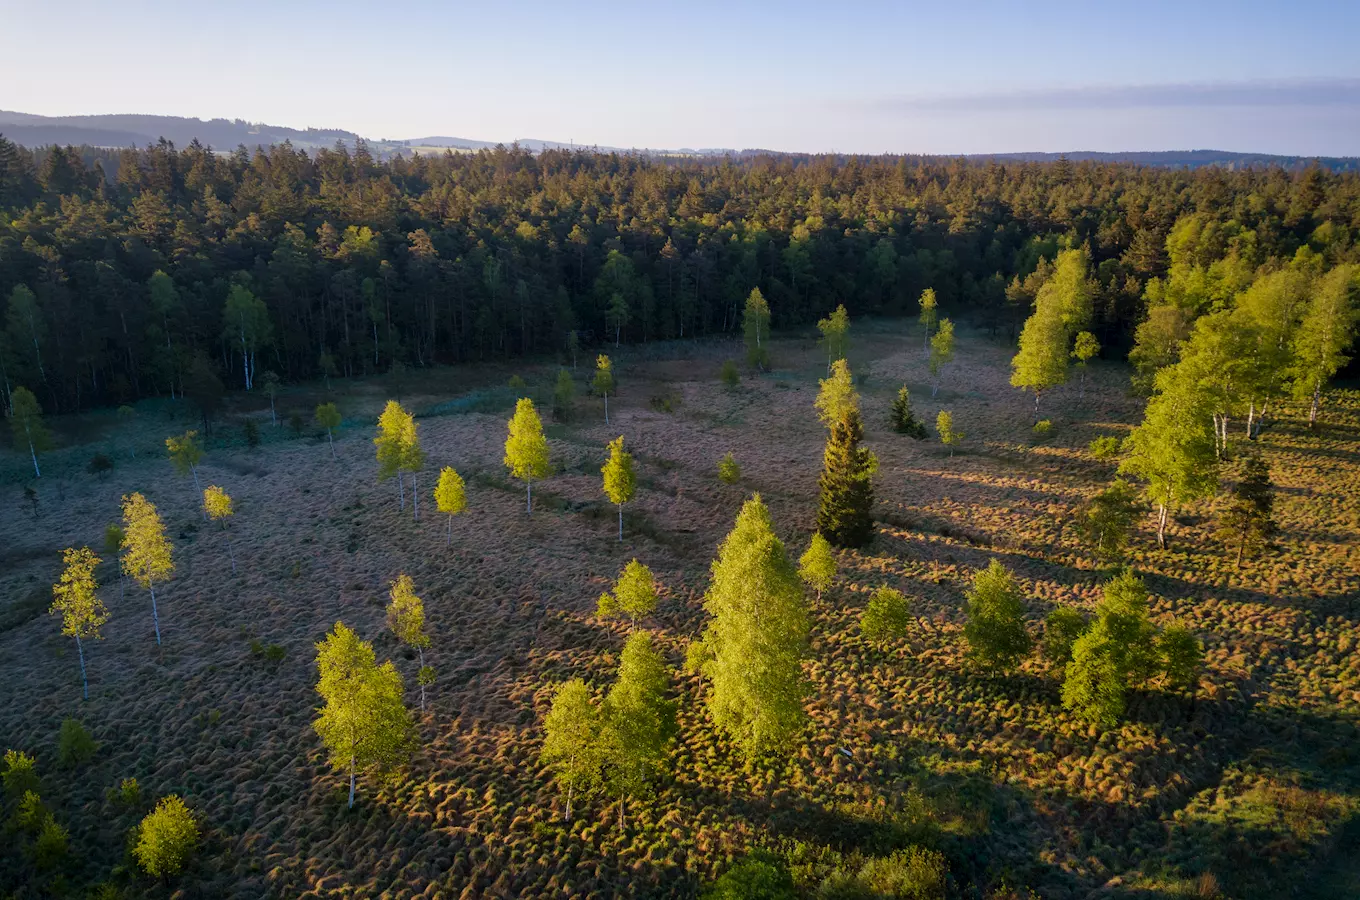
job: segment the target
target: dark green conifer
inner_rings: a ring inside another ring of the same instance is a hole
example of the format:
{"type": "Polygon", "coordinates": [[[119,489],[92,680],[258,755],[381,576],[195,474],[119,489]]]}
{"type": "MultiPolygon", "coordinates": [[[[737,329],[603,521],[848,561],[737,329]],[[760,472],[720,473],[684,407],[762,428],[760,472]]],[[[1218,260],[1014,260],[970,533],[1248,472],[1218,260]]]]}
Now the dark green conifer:
{"type": "Polygon", "coordinates": [[[824,451],[824,470],[818,482],[821,496],[816,529],[833,544],[843,547],[861,547],[868,543],[874,533],[871,512],[873,502],[872,476],[877,467],[877,460],[873,453],[860,445],[863,433],[862,423],[858,411],[850,408],[833,426],[824,451]]]}

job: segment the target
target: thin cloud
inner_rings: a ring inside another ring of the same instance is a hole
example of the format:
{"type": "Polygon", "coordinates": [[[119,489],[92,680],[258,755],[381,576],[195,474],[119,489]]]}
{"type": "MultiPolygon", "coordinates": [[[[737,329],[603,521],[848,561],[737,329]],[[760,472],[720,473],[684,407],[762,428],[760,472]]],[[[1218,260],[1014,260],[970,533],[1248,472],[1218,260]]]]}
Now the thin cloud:
{"type": "Polygon", "coordinates": [[[894,112],[962,112],[1198,108],[1325,108],[1360,112],[1360,79],[1337,78],[1331,79],[1221,83],[1192,83],[1063,88],[1007,92],[987,92],[957,95],[909,96],[886,98],[871,104],[878,110],[894,112]]]}

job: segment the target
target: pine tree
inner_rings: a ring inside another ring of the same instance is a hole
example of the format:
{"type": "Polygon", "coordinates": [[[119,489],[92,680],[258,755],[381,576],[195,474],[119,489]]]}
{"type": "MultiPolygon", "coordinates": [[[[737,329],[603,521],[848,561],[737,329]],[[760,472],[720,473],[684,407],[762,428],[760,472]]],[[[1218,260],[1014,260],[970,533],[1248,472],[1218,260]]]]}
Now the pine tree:
{"type": "Polygon", "coordinates": [[[1084,398],[1086,368],[1088,361],[1099,354],[1101,347],[1095,335],[1088,331],[1083,331],[1077,334],[1071,356],[1077,360],[1077,365],[1080,372],[1079,391],[1080,397],[1084,398]]]}
{"type": "Polygon", "coordinates": [[[832,363],[829,377],[819,381],[819,392],[814,404],[820,420],[830,428],[847,415],[852,412],[858,415],[859,405],[859,396],[853,385],[853,380],[846,360],[840,359],[832,363]]]}
{"type": "Polygon", "coordinates": [[[709,711],[718,728],[728,734],[748,757],[786,746],[801,731],[807,718],[802,703],[808,688],[800,664],[807,650],[809,625],[802,589],[782,543],[776,536],[766,507],[757,494],[745,503],[712,568],[712,580],[705,597],[705,608],[711,618],[700,642],[691,648],[688,661],[710,682],[709,711]]]}
{"type": "Polygon", "coordinates": [[[832,544],[842,547],[863,547],[873,536],[872,508],[874,499],[872,477],[877,467],[877,460],[872,452],[860,446],[862,426],[858,412],[853,410],[833,425],[824,453],[824,469],[819,479],[820,499],[817,528],[832,544]]]}
{"type": "Polygon", "coordinates": [[[601,617],[610,617],[622,614],[628,617],[632,628],[636,630],[637,620],[648,615],[655,609],[657,602],[657,592],[653,572],[634,558],[625,567],[615,584],[613,593],[605,592],[599,597],[597,612],[601,617]]]}
{"type": "Polygon", "coordinates": [[[466,509],[465,484],[460,475],[451,467],[442,467],[433,497],[434,496],[438,511],[449,516],[446,537],[446,548],[451,547],[451,533],[453,517],[466,509]]]}
{"type": "Polygon", "coordinates": [[[865,639],[874,642],[886,642],[898,640],[906,636],[912,621],[909,603],[905,595],[899,591],[883,584],[872,594],[868,603],[859,620],[860,630],[865,639]]]}
{"type": "MultiPolygon", "coordinates": [[[[232,499],[224,490],[217,486],[211,485],[204,492],[203,500],[205,509],[210,519],[221,523],[223,533],[227,532],[228,523],[233,515],[233,504],[232,499]]],[[[229,555],[233,574],[236,574],[236,565],[234,559],[234,543],[228,534],[229,555]]]]}
{"type": "Polygon", "coordinates": [[[752,289],[746,301],[743,317],[743,330],[748,364],[757,369],[768,369],[770,361],[769,346],[770,309],[758,287],[752,289]]]}
{"type": "MultiPolygon", "coordinates": [[[[198,494],[202,495],[202,489],[197,476],[197,466],[201,462],[203,451],[197,435],[197,431],[190,430],[179,437],[170,437],[165,440],[168,455],[179,475],[191,474],[198,494]]],[[[207,509],[203,510],[204,521],[208,521],[207,509]]]]}
{"type": "Polygon", "coordinates": [[[939,321],[939,330],[930,340],[929,370],[934,381],[931,397],[935,397],[940,385],[940,375],[944,366],[952,361],[954,352],[954,327],[952,321],[946,318],[939,321]]]}
{"type": "Polygon", "coordinates": [[[1259,454],[1253,454],[1245,459],[1242,478],[1233,488],[1228,504],[1220,516],[1219,525],[1220,538],[1227,544],[1235,542],[1237,546],[1235,566],[1240,567],[1244,556],[1249,552],[1254,555],[1269,547],[1278,530],[1273,517],[1273,489],[1268,465],[1259,454]]]}
{"type": "Polygon", "coordinates": [[[837,562],[830,544],[820,533],[816,531],[813,535],[808,548],[799,559],[799,575],[804,584],[815,591],[819,602],[823,592],[831,586],[837,572],[837,562]]]}
{"type": "Polygon", "coordinates": [[[62,635],[74,638],[77,644],[83,687],[83,699],[88,700],[88,686],[82,639],[99,639],[101,626],[108,620],[108,612],[97,594],[98,585],[93,572],[101,561],[89,548],[68,548],[63,555],[64,569],[59,581],[53,588],[54,599],[50,614],[62,613],[62,635]]]}
{"type": "Polygon", "coordinates": [[[413,581],[408,575],[402,574],[390,586],[390,601],[386,611],[388,627],[402,643],[417,650],[419,655],[418,682],[420,686],[420,710],[424,713],[426,696],[425,686],[432,681],[433,670],[426,666],[422,651],[432,643],[425,629],[425,615],[422,599],[415,594],[413,581]]]}
{"type": "Polygon", "coordinates": [[[51,436],[41,418],[42,414],[41,407],[32,392],[23,386],[14,388],[10,398],[11,422],[16,447],[27,445],[35,472],[35,477],[42,477],[37,456],[52,446],[51,436]]]}
{"type": "Polygon", "coordinates": [[[675,704],[665,699],[670,686],[670,674],[660,654],[653,648],[651,635],[644,631],[631,634],[622,652],[618,676],[602,706],[603,732],[601,738],[606,784],[619,800],[619,825],[625,827],[626,800],[644,791],[661,766],[666,747],[676,733],[675,704]]]}
{"type": "Polygon", "coordinates": [[[986,669],[996,671],[1011,671],[1029,652],[1033,643],[1024,624],[1024,606],[1020,588],[1013,575],[997,560],[993,558],[987,569],[978,571],[967,595],[967,620],[963,633],[969,645],[969,655],[986,669]]]}
{"type": "Polygon", "coordinates": [[[573,679],[563,684],[554,695],[550,711],[544,721],[545,740],[540,758],[544,764],[553,767],[556,781],[567,793],[564,820],[571,821],[573,797],[578,793],[587,795],[599,789],[603,752],[600,736],[602,715],[591,700],[590,691],[581,679],[573,679]]]}
{"type": "Polygon", "coordinates": [[[1115,562],[1122,558],[1132,528],[1140,509],[1135,488],[1129,482],[1117,478],[1107,489],[1094,496],[1079,512],[1077,524],[1084,538],[1093,548],[1098,557],[1107,562],[1115,562]]]}
{"type": "Polygon", "coordinates": [[[618,507],[618,540],[623,541],[622,504],[632,501],[637,487],[632,455],[623,450],[624,437],[620,436],[608,445],[609,457],[601,471],[603,478],[603,489],[608,499],[618,507]]]}
{"type": "Polygon", "coordinates": [[[373,767],[387,770],[408,756],[412,740],[413,724],[403,702],[402,679],[390,661],[378,666],[372,646],[362,640],[341,622],[337,622],[332,632],[317,646],[319,673],[317,690],[325,702],[313,724],[329,754],[331,766],[337,771],[349,773],[349,808],[353,806],[357,771],[373,767]]]}
{"type": "Polygon", "coordinates": [[[941,443],[949,448],[951,459],[956,445],[961,442],[965,436],[962,432],[956,431],[953,426],[952,413],[942,409],[937,415],[936,428],[941,443]]]}
{"type": "Polygon", "coordinates": [[[145,816],[136,830],[136,841],[133,847],[133,854],[144,871],[153,877],[168,879],[181,871],[199,842],[199,828],[192,813],[178,795],[170,795],[160,799],[154,810],[145,816]]]}
{"type": "Polygon", "coordinates": [[[333,435],[335,430],[340,426],[342,419],[337,407],[332,401],[316,406],[314,418],[317,425],[326,431],[333,460],[336,458],[333,435]]]}
{"type": "Polygon", "coordinates": [[[165,527],[154,506],[140,492],[122,498],[124,534],[121,559],[122,571],[150,591],[153,611],[153,620],[158,646],[161,642],[155,590],[155,582],[166,580],[173,572],[172,547],[165,535],[165,527]]]}
{"type": "Polygon", "coordinates": [[[848,334],[850,326],[849,317],[845,306],[841,303],[829,316],[818,321],[816,326],[822,335],[822,341],[827,351],[827,369],[830,374],[832,366],[836,361],[845,359],[847,354],[848,334]]]}
{"type": "Polygon", "coordinates": [[[504,461],[512,476],[526,482],[527,511],[532,514],[532,482],[535,478],[544,479],[550,474],[549,448],[542,430],[542,425],[531,399],[521,398],[517,403],[515,414],[509,422],[504,461]]]}
{"type": "Polygon", "coordinates": [[[612,362],[608,356],[601,354],[597,357],[596,369],[592,382],[592,391],[604,399],[605,424],[609,424],[608,401],[609,395],[615,391],[616,382],[612,362]]]}
{"type": "Polygon", "coordinates": [[[380,482],[388,480],[394,476],[398,477],[399,487],[399,509],[404,511],[404,484],[402,476],[405,466],[407,452],[405,442],[413,430],[408,428],[409,413],[396,400],[389,400],[378,420],[378,434],[374,439],[379,467],[378,477],[380,482]]]}
{"type": "Polygon", "coordinates": [[[910,407],[909,390],[904,384],[898,392],[891,408],[891,423],[895,431],[918,440],[923,440],[927,438],[927,432],[925,424],[915,416],[910,407]]]}
{"type": "Polygon", "coordinates": [[[919,301],[919,320],[923,327],[923,351],[928,350],[932,330],[935,324],[937,316],[938,304],[936,293],[933,288],[926,288],[920,296],[919,301]]]}

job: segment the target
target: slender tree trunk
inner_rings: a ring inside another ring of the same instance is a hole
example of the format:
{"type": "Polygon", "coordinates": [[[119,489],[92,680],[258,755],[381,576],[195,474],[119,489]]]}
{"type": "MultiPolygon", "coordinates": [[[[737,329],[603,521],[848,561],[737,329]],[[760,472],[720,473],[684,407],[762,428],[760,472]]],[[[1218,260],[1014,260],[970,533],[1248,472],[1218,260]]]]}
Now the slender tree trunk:
{"type": "Polygon", "coordinates": [[[399,491],[399,509],[404,512],[404,482],[401,471],[398,471],[399,491]]]}
{"type": "Polygon", "coordinates": [[[35,470],[35,477],[41,478],[41,474],[34,445],[30,439],[30,450],[33,466],[35,470]]]}
{"type": "Polygon", "coordinates": [[[271,416],[273,427],[277,428],[278,424],[275,405],[275,398],[272,392],[270,396],[271,410],[271,416]]]}
{"type": "MultiPolygon", "coordinates": [[[[203,494],[197,474],[196,466],[191,465],[191,472],[200,503],[202,504],[202,498],[203,494]]],[[[206,506],[207,505],[201,505],[201,511],[205,522],[209,521],[206,506]]]]}
{"type": "Polygon", "coordinates": [[[1236,557],[1235,567],[1240,568],[1241,566],[1244,552],[1246,537],[1246,532],[1244,528],[1239,545],[1236,557]]]}
{"type": "Polygon", "coordinates": [[[1310,429],[1316,428],[1320,399],[1320,388],[1321,382],[1317,381],[1312,396],[1308,423],[1310,429]]]}
{"type": "Polygon", "coordinates": [[[626,795],[620,795],[620,829],[623,830],[625,826],[626,795]]]}
{"type": "Polygon", "coordinates": [[[618,504],[618,538],[621,543],[623,538],[622,503],[618,504]]]}
{"type": "Polygon", "coordinates": [[[532,492],[531,479],[526,479],[527,512],[530,516],[532,513],[532,492]]]}
{"type": "Polygon", "coordinates": [[[1254,440],[1254,435],[1253,431],[1255,420],[1255,404],[1253,399],[1249,405],[1249,413],[1246,426],[1246,432],[1248,440],[1254,440]]]}
{"type": "Polygon", "coordinates": [[[1162,550],[1166,548],[1165,533],[1168,513],[1166,504],[1162,502],[1159,506],[1159,513],[1157,531],[1157,537],[1159,546],[1162,550]]]}
{"type": "Polygon", "coordinates": [[[607,391],[604,395],[604,409],[606,421],[607,426],[609,423],[608,400],[607,391]]]}
{"type": "Polygon", "coordinates": [[[153,609],[153,624],[158,646],[162,644],[159,628],[157,605],[154,588],[154,582],[149,580],[148,585],[150,592],[153,609]]]}
{"type": "Polygon", "coordinates": [[[1038,423],[1040,415],[1040,402],[1041,392],[1037,390],[1035,392],[1034,419],[1034,425],[1038,423]]]}
{"type": "Polygon", "coordinates": [[[1084,363],[1080,370],[1079,387],[1079,400],[1084,401],[1085,383],[1085,377],[1086,373],[1084,363]]]}
{"type": "Polygon", "coordinates": [[[569,784],[566,809],[564,819],[564,821],[570,821],[572,816],[572,803],[574,788],[574,782],[573,784],[569,784]]]}
{"type": "Polygon", "coordinates": [[[333,461],[337,458],[334,448],[333,435],[332,429],[328,428],[327,432],[328,436],[328,440],[333,461]]]}
{"type": "Polygon", "coordinates": [[[80,637],[77,634],[76,638],[81,671],[83,691],[83,699],[88,701],[88,684],[82,644],[80,637]]]}
{"type": "Polygon", "coordinates": [[[446,537],[446,549],[451,548],[451,528],[453,515],[451,513],[448,518],[446,537]]]}
{"type": "Polygon", "coordinates": [[[412,479],[413,505],[413,521],[419,521],[419,515],[417,477],[415,472],[412,472],[412,479]]]}
{"type": "MultiPolygon", "coordinates": [[[[426,693],[425,684],[423,679],[418,673],[418,681],[420,688],[420,697],[421,709],[422,715],[425,710],[426,693]]],[[[418,647],[419,658],[421,673],[423,673],[425,667],[423,655],[423,648],[418,647]]]]}
{"type": "Polygon", "coordinates": [[[233,576],[237,574],[237,569],[234,557],[234,542],[228,533],[227,540],[229,551],[229,557],[231,564],[232,572],[233,576]]]}
{"type": "Polygon", "coordinates": [[[355,767],[356,761],[353,755],[351,757],[349,794],[348,803],[348,808],[352,809],[354,803],[355,791],[355,767]]]}

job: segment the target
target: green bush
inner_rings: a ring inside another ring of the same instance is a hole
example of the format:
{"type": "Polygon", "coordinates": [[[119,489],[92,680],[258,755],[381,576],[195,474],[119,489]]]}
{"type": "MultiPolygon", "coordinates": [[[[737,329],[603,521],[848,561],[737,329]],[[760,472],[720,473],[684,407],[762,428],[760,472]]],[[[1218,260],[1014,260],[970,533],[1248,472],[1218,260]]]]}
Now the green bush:
{"type": "Polygon", "coordinates": [[[107,473],[114,469],[114,462],[108,455],[101,453],[97,453],[92,458],[87,467],[87,471],[91,474],[98,476],[101,480],[106,477],[107,473]]]}
{"type": "Polygon", "coordinates": [[[65,859],[68,849],[68,832],[49,813],[45,815],[31,850],[34,865],[40,870],[45,871],[56,867],[65,859]]]}
{"type": "Polygon", "coordinates": [[[1042,646],[1043,655],[1054,667],[1063,668],[1071,661],[1073,645],[1087,628],[1087,620],[1077,609],[1059,606],[1046,617],[1042,646]]]}
{"type": "Polygon", "coordinates": [[[672,389],[662,393],[652,395],[649,400],[649,405],[654,411],[669,414],[673,414],[681,407],[682,399],[679,393],[672,389]]]}
{"type": "Polygon", "coordinates": [[[741,470],[730,451],[718,462],[718,475],[721,482],[730,485],[735,484],[741,479],[741,470]]]}
{"type": "Polygon", "coordinates": [[[71,767],[88,762],[99,748],[89,732],[79,720],[68,718],[62,722],[59,734],[58,749],[58,761],[62,766],[71,767]]]}
{"type": "Polygon", "coordinates": [[[786,871],[771,861],[760,859],[749,859],[735,865],[719,878],[705,895],[706,900],[793,900],[797,897],[792,879],[786,871]]]}
{"type": "Polygon", "coordinates": [[[860,628],[863,635],[867,640],[879,642],[900,639],[906,635],[912,621],[908,600],[900,591],[890,588],[885,585],[875,591],[860,618],[860,628]]]}
{"type": "Polygon", "coordinates": [[[728,359],[723,362],[720,372],[720,379],[725,388],[729,390],[736,389],[740,384],[740,374],[737,366],[733,360],[728,359]]]}
{"type": "Polygon", "coordinates": [[[135,777],[123,778],[118,787],[108,789],[106,796],[110,803],[127,808],[134,808],[141,803],[141,789],[138,781],[135,777]]]}
{"type": "Polygon", "coordinates": [[[872,859],[865,863],[859,874],[859,882],[875,896],[897,898],[904,900],[944,900],[947,866],[942,853],[918,847],[895,852],[887,857],[872,859]]]}
{"type": "Polygon", "coordinates": [[[1052,420],[1044,419],[1035,423],[1032,428],[1032,431],[1035,436],[1040,438],[1048,436],[1053,430],[1052,420]]]}
{"type": "Polygon", "coordinates": [[[1108,435],[1095,438],[1089,443],[1089,450],[1097,459],[1106,460],[1113,460],[1119,455],[1120,447],[1120,442],[1118,438],[1108,435]]]}
{"type": "Polygon", "coordinates": [[[170,795],[161,799],[154,810],[145,817],[139,825],[133,853],[142,869],[154,877],[168,877],[179,873],[197,844],[199,833],[193,815],[178,796],[170,795]]]}

